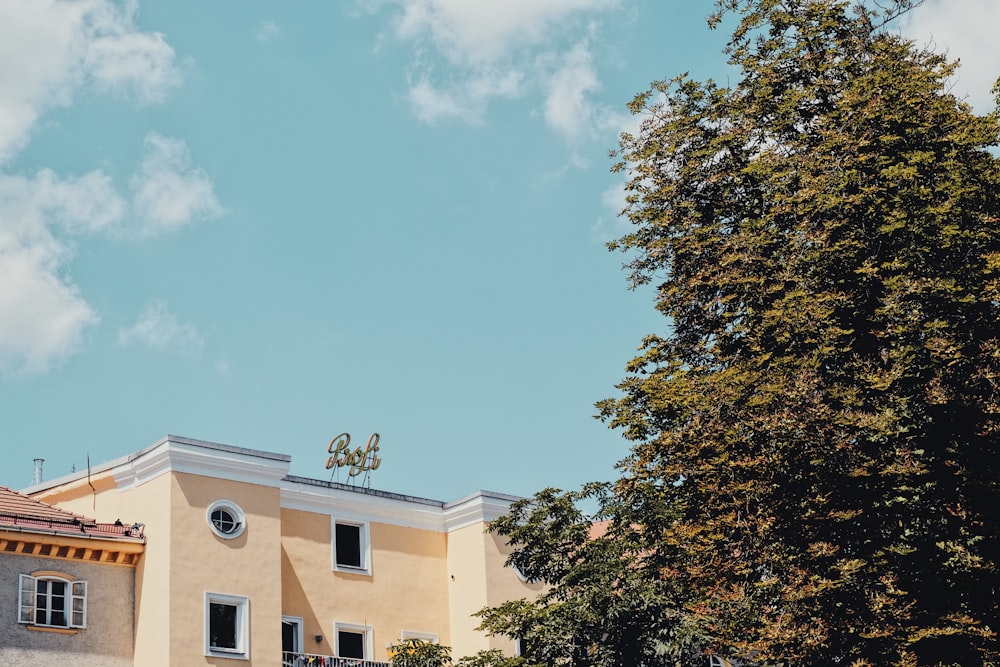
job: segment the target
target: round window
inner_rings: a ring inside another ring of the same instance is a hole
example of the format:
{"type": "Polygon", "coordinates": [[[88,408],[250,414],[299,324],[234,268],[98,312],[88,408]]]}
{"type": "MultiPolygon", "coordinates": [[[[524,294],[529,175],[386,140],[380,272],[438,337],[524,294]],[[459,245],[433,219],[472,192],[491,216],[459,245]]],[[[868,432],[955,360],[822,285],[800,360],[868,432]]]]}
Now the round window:
{"type": "Polygon", "coordinates": [[[219,500],[210,505],[207,512],[208,523],[213,532],[220,537],[230,539],[237,537],[245,530],[245,517],[239,506],[228,500],[219,500]]]}

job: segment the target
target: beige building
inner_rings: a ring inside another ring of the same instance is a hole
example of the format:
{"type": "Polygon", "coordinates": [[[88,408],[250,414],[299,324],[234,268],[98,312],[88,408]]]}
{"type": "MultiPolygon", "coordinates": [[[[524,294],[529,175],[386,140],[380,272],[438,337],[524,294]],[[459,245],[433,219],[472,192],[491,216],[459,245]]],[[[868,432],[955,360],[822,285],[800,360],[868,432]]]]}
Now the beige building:
{"type": "Polygon", "coordinates": [[[135,568],[143,553],[144,543],[141,526],[118,522],[102,524],[86,517],[55,508],[4,487],[0,487],[0,661],[4,667],[35,667],[40,664],[61,664],[76,667],[128,667],[133,665],[134,594],[135,568]]]}
{"type": "Polygon", "coordinates": [[[513,643],[479,633],[473,613],[485,606],[537,594],[537,586],[524,583],[513,570],[503,566],[507,551],[501,539],[485,531],[489,522],[506,511],[513,497],[484,491],[454,502],[443,502],[288,475],[290,456],[171,436],[145,449],[77,474],[34,485],[25,492],[65,511],[89,515],[108,523],[125,516],[145,523],[146,548],[134,566],[134,664],[144,666],[350,664],[387,661],[387,646],[411,636],[450,645],[456,658],[492,647],[514,653],[513,643]]]}

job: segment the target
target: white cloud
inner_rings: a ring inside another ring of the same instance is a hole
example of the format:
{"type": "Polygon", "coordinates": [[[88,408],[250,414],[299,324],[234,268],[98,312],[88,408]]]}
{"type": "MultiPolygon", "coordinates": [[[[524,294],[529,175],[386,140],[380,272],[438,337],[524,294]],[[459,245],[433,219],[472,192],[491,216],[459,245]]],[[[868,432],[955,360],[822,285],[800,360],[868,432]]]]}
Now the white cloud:
{"type": "Polygon", "coordinates": [[[160,300],[154,300],[145,307],[133,325],[119,330],[117,340],[119,345],[141,344],[159,350],[171,349],[182,354],[191,355],[198,353],[201,349],[204,341],[194,324],[180,321],[169,311],[167,304],[160,300]]]}
{"type": "Polygon", "coordinates": [[[480,123],[491,99],[498,97],[516,97],[521,91],[522,75],[516,71],[511,70],[502,72],[478,71],[447,88],[436,87],[426,73],[410,85],[409,96],[414,112],[421,121],[431,124],[451,118],[456,118],[473,125],[480,123]]]}
{"type": "Polygon", "coordinates": [[[131,178],[130,184],[134,194],[134,206],[140,218],[139,235],[148,236],[175,230],[198,220],[210,219],[221,215],[223,211],[214,192],[212,182],[205,170],[192,164],[189,150],[185,142],[163,136],[155,132],[151,132],[146,135],[144,143],[146,151],[137,174],[131,178]]]}
{"type": "Polygon", "coordinates": [[[620,0],[488,0],[480,2],[465,0],[390,0],[386,3],[401,8],[392,27],[395,38],[413,45],[418,53],[437,53],[446,63],[444,78],[439,76],[428,59],[417,58],[410,74],[408,96],[417,118],[429,124],[443,119],[456,119],[473,124],[481,122],[492,100],[516,97],[534,92],[543,95],[543,116],[549,126],[571,144],[593,138],[595,129],[609,127],[607,110],[594,106],[589,97],[601,87],[586,38],[597,29],[590,17],[620,7],[620,0]],[[568,40],[577,44],[567,50],[562,45],[568,40]]]}
{"type": "Polygon", "coordinates": [[[946,51],[950,58],[962,60],[952,92],[960,97],[965,97],[980,114],[994,109],[994,97],[990,91],[1000,74],[1000,41],[996,36],[996,28],[1000,23],[1000,3],[996,0],[925,0],[924,3],[905,15],[901,30],[919,46],[928,46],[939,52],[946,51]]]}
{"type": "MultiPolygon", "coordinates": [[[[181,79],[173,50],[159,33],[139,30],[134,22],[139,7],[135,0],[1,0],[0,5],[0,164],[8,163],[29,142],[41,116],[50,109],[71,104],[77,94],[88,87],[100,92],[127,95],[142,104],[159,102],[181,79]]],[[[62,177],[45,168],[30,176],[0,173],[0,374],[44,372],[69,357],[79,346],[87,329],[99,320],[66,271],[73,252],[75,235],[112,230],[120,226],[128,208],[107,174],[98,169],[82,176],[62,177]]],[[[184,162],[182,170],[172,172],[187,186],[178,190],[187,214],[173,212],[173,216],[150,204],[151,222],[160,226],[211,214],[219,207],[210,191],[205,195],[200,172],[184,162]]]]}
{"type": "Polygon", "coordinates": [[[599,138],[619,128],[627,122],[628,115],[593,101],[592,97],[601,87],[588,43],[585,39],[563,55],[559,68],[554,71],[547,83],[544,116],[549,127],[559,134],[571,147],[581,142],[599,138]]]}
{"type": "Polygon", "coordinates": [[[89,82],[104,91],[131,92],[143,103],[159,101],[170,87],[178,85],[180,81],[173,51],[160,34],[138,31],[134,23],[137,6],[133,0],[119,3],[108,0],[4,0],[0,5],[0,161],[7,160],[25,146],[41,113],[50,108],[69,104],[74,94],[89,82]]]}
{"type": "Polygon", "coordinates": [[[0,175],[0,286],[0,374],[19,373],[41,373],[63,361],[77,349],[86,328],[99,320],[78,289],[62,272],[72,253],[71,246],[52,232],[57,227],[68,233],[92,232],[106,228],[121,220],[125,207],[104,172],[95,171],[78,178],[61,179],[49,170],[41,170],[34,178],[0,175]]]}
{"type": "Polygon", "coordinates": [[[545,105],[545,119],[552,128],[567,138],[573,138],[590,131],[592,124],[593,111],[587,100],[587,94],[600,88],[600,84],[593,66],[590,53],[585,43],[580,43],[564,56],[562,65],[550,78],[545,105]]]}
{"type": "Polygon", "coordinates": [[[258,41],[265,42],[273,41],[278,39],[283,35],[281,28],[274,21],[265,21],[260,24],[256,33],[256,38],[258,41]]]}
{"type": "Polygon", "coordinates": [[[470,63],[475,66],[494,63],[510,54],[516,48],[548,42],[551,32],[564,25],[575,15],[609,9],[618,6],[618,0],[491,0],[476,2],[465,0],[397,0],[404,10],[395,27],[397,34],[404,39],[430,39],[439,51],[454,64],[464,65],[470,63]]]}
{"type": "Polygon", "coordinates": [[[42,169],[32,178],[21,176],[0,174],[0,228],[8,230],[25,240],[38,238],[48,233],[50,227],[56,225],[73,233],[101,231],[122,220],[126,204],[117,193],[109,177],[103,171],[95,170],[81,177],[61,178],[49,169],[42,169]]]}
{"type": "Polygon", "coordinates": [[[0,375],[42,373],[69,357],[81,343],[84,328],[97,322],[96,315],[80,295],[77,287],[61,278],[58,271],[65,248],[56,242],[27,244],[20,242],[8,231],[0,228],[0,282],[4,287],[0,292],[0,375]]]}

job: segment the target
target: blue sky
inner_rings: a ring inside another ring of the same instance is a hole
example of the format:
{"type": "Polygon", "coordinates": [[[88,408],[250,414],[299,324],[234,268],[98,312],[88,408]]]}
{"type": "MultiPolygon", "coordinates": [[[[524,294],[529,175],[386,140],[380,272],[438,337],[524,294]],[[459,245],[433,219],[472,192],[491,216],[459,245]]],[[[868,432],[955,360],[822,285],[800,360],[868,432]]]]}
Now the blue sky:
{"type": "MultiPolygon", "coordinates": [[[[720,35],[704,28],[710,3],[675,0],[403,0],[266,2],[182,0],[6,0],[0,4],[0,484],[19,489],[31,482],[33,457],[44,457],[47,479],[140,449],[168,433],[291,454],[293,473],[327,480],[326,443],[345,430],[360,444],[377,430],[383,463],[371,478],[376,488],[448,500],[482,488],[526,495],[546,486],[575,487],[591,479],[610,479],[628,444],[593,418],[593,402],[609,396],[644,334],[665,328],[647,293],[628,291],[619,257],[602,244],[621,233],[622,177],[608,172],[618,133],[632,124],[624,104],[651,81],[688,71],[695,77],[727,77],[720,35]]],[[[985,112],[1000,50],[990,32],[1000,21],[1000,3],[976,0],[928,0],[900,28],[963,59],[957,90],[985,112]]]]}

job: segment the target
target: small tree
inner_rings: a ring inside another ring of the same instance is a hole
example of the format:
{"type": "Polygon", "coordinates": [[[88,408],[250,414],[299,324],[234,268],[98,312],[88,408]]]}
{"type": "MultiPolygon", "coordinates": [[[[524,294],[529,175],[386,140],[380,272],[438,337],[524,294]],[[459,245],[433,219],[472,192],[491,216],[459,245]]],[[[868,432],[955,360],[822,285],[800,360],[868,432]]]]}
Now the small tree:
{"type": "Polygon", "coordinates": [[[450,667],[452,663],[450,647],[418,639],[406,639],[389,647],[390,663],[393,667],[450,667]]]}
{"type": "Polygon", "coordinates": [[[523,640],[528,665],[585,665],[599,667],[673,666],[697,661],[703,643],[683,612],[680,582],[660,576],[666,551],[653,548],[651,542],[674,516],[656,485],[635,484],[612,491],[607,484],[591,484],[579,492],[540,491],[532,498],[514,502],[509,513],[491,523],[491,530],[507,538],[513,549],[507,562],[530,581],[544,582],[547,586],[538,599],[510,601],[480,612],[483,630],[523,640]],[[599,510],[593,518],[580,510],[580,503],[598,504],[599,510]]]}
{"type": "Polygon", "coordinates": [[[462,658],[456,663],[456,667],[529,667],[523,658],[506,656],[503,652],[498,649],[491,649],[478,652],[472,656],[467,656],[462,658]]]}

